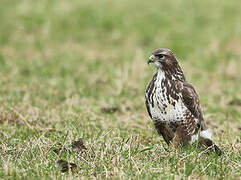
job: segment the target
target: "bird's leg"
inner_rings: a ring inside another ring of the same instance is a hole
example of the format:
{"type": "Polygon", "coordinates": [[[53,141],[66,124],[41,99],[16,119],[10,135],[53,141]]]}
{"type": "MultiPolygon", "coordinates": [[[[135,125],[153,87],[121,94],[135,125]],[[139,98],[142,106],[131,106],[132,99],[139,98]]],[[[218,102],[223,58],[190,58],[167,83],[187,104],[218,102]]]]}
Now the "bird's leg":
{"type": "Polygon", "coordinates": [[[170,152],[175,153],[177,156],[179,154],[179,150],[181,149],[177,148],[180,146],[180,138],[179,137],[175,135],[170,144],[169,147],[170,152]]]}
{"type": "Polygon", "coordinates": [[[173,144],[172,142],[173,147],[178,148],[180,144],[181,140],[181,139],[175,132],[175,135],[173,139],[173,144]]]}
{"type": "Polygon", "coordinates": [[[181,145],[185,146],[188,145],[191,139],[191,137],[187,132],[185,126],[181,125],[176,129],[176,130],[174,134],[173,143],[176,148],[177,148],[181,145]]]}

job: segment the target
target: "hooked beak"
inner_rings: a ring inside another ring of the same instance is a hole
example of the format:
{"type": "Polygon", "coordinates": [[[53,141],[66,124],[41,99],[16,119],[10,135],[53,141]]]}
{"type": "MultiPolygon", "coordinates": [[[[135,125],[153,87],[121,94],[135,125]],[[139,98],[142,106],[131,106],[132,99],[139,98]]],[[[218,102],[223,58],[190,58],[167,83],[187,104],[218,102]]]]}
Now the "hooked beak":
{"type": "Polygon", "coordinates": [[[156,56],[152,55],[148,58],[148,62],[147,60],[148,65],[151,63],[153,63],[155,59],[155,57],[156,56]]]}

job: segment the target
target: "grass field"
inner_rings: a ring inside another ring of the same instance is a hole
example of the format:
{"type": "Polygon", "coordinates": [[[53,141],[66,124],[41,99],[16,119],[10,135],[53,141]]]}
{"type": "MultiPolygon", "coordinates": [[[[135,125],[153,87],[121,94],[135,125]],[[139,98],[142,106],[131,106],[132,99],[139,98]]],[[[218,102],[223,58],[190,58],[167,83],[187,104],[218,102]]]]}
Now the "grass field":
{"type": "Polygon", "coordinates": [[[118,1],[104,0],[100,1],[86,0],[77,1],[61,0],[40,0],[0,0],[0,155],[0,179],[71,179],[75,178],[124,179],[239,179],[241,175],[241,32],[241,3],[237,0],[232,1],[222,0],[186,1],[176,0],[168,2],[161,1],[127,0],[118,1]],[[157,133],[146,111],[144,103],[144,90],[156,69],[147,66],[147,58],[153,50],[160,47],[170,48],[179,59],[187,78],[195,87],[198,92],[208,126],[212,130],[215,141],[224,152],[220,158],[214,154],[206,155],[204,151],[194,146],[177,151],[168,147],[157,133]],[[72,163],[72,171],[61,173],[69,168],[63,163],[57,163],[60,159],[72,163]],[[82,137],[84,145],[74,142],[82,137]]]}

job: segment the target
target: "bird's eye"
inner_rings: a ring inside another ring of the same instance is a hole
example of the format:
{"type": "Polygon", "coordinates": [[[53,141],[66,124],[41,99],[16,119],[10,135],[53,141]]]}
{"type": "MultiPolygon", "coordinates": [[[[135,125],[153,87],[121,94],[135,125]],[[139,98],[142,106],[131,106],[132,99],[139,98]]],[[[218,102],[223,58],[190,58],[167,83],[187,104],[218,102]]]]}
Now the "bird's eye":
{"type": "Polygon", "coordinates": [[[158,54],[157,56],[159,57],[157,58],[164,59],[164,55],[162,54],[158,54]]]}

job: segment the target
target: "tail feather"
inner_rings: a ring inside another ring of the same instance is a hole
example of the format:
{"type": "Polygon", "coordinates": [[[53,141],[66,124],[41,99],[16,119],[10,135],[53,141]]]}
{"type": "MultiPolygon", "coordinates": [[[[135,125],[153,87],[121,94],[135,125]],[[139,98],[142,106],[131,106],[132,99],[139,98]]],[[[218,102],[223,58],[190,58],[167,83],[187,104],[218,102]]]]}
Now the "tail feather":
{"type": "Polygon", "coordinates": [[[204,130],[200,132],[200,136],[201,144],[203,144],[209,148],[211,148],[216,153],[220,156],[222,153],[222,152],[218,146],[212,141],[212,135],[210,131],[208,130],[204,130]]]}

